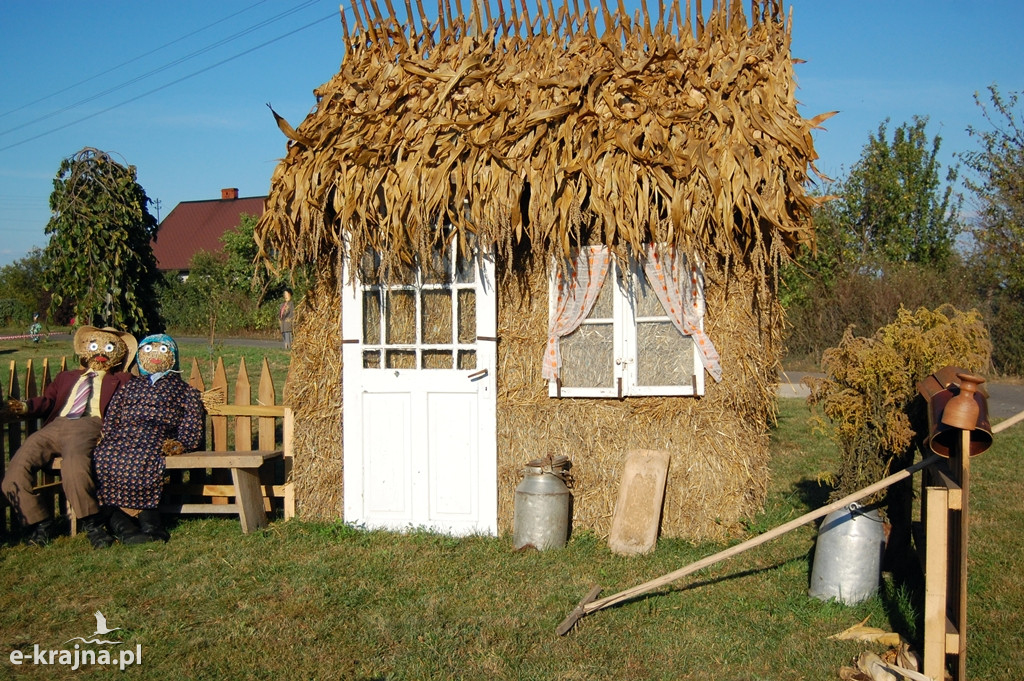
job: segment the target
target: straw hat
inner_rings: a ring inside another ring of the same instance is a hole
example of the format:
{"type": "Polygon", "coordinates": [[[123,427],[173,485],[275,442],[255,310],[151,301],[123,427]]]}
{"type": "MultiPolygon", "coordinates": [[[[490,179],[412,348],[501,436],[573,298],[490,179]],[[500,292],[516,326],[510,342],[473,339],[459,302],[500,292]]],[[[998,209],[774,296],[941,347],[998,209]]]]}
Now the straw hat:
{"type": "Polygon", "coordinates": [[[138,347],[138,343],[135,337],[130,333],[110,327],[99,328],[91,326],[85,325],[76,330],[73,342],[73,346],[76,354],[81,356],[87,352],[86,344],[88,340],[88,336],[95,332],[105,332],[116,336],[122,340],[127,348],[127,354],[123,362],[122,366],[125,370],[130,366],[137,352],[138,347]]]}

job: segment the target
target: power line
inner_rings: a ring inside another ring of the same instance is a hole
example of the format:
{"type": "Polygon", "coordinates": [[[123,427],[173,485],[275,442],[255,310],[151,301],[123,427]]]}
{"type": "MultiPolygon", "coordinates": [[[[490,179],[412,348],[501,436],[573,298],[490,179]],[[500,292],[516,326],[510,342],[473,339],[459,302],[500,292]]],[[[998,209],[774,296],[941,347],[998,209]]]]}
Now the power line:
{"type": "Polygon", "coordinates": [[[2,118],[54,97],[135,62],[222,23],[267,2],[267,0],[261,0],[234,13],[141,54],[63,88],[0,114],[0,118],[2,118]]]}
{"type": "Polygon", "coordinates": [[[320,0],[307,0],[302,4],[251,26],[235,34],[199,49],[150,71],[98,93],[89,96],[47,114],[0,132],[0,137],[24,128],[44,121],[85,104],[125,88],[208,52],[218,47],[234,41],[270,24],[274,23],[311,5],[315,4],[320,0]]]}
{"type": "Polygon", "coordinates": [[[328,15],[227,58],[208,66],[176,79],[158,87],[68,123],[0,148],[0,152],[2,152],[41,138],[91,119],[127,104],[131,103],[181,82],[206,72],[279,41],[294,34],[312,27],[337,16],[336,11],[328,15]]]}

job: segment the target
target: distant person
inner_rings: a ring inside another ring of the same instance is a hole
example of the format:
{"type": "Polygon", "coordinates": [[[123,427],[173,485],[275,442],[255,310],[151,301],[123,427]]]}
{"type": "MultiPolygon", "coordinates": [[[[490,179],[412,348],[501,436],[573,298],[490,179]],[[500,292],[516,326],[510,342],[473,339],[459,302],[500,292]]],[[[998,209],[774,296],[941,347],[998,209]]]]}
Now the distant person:
{"type": "Polygon", "coordinates": [[[39,313],[33,313],[33,322],[29,328],[29,334],[32,342],[37,344],[40,340],[42,329],[42,325],[39,320],[39,313]]]}
{"type": "Polygon", "coordinates": [[[294,313],[294,304],[292,300],[292,289],[286,288],[283,295],[284,299],[279,311],[279,323],[283,342],[283,346],[285,350],[291,349],[294,313]]]}

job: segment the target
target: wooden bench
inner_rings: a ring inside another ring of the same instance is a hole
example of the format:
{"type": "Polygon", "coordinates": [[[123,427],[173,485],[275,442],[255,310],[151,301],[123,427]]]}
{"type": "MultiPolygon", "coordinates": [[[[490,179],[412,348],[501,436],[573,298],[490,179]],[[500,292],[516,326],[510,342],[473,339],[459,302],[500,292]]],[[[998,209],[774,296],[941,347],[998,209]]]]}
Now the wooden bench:
{"type": "Polygon", "coordinates": [[[191,473],[187,482],[181,475],[172,475],[172,481],[166,487],[160,511],[178,514],[238,514],[244,534],[267,526],[267,511],[271,509],[275,499],[282,499],[284,519],[289,519],[295,516],[294,487],[290,480],[292,457],[293,414],[291,408],[281,405],[217,405],[208,407],[208,418],[213,431],[214,450],[193,452],[165,458],[166,470],[191,473]],[[234,417],[234,450],[227,450],[226,426],[228,417],[234,417]],[[252,449],[251,438],[245,436],[250,432],[252,418],[257,418],[259,427],[258,449],[252,449]],[[276,421],[280,419],[280,440],[276,436],[276,421]]]}
{"type": "MultiPolygon", "coordinates": [[[[197,451],[165,458],[165,467],[171,474],[171,481],[166,485],[160,507],[161,512],[173,514],[231,514],[238,515],[243,533],[249,533],[268,526],[267,514],[276,499],[282,500],[284,518],[289,519],[295,515],[294,487],[290,481],[292,450],[293,416],[290,408],[282,405],[217,405],[208,407],[208,422],[212,430],[213,450],[197,451]],[[260,447],[278,443],[275,420],[281,420],[280,448],[251,450],[251,438],[244,435],[250,432],[252,417],[260,420],[260,447]],[[226,422],[229,416],[235,419],[235,450],[227,450],[226,422]]],[[[35,489],[42,492],[59,486],[59,482],[50,482],[35,489]]],[[[77,532],[77,523],[69,506],[72,536],[77,532]]],[[[61,462],[58,456],[51,464],[51,471],[59,472],[61,462]]]]}

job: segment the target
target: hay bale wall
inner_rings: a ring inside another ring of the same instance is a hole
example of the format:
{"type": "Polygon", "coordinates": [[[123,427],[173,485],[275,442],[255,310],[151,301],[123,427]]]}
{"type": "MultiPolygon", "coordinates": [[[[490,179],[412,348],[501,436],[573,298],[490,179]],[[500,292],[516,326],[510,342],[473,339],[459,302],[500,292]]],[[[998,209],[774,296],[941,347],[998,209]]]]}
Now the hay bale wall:
{"type": "MultiPolygon", "coordinates": [[[[294,461],[292,475],[296,491],[297,514],[308,519],[333,520],[341,517],[343,484],[341,349],[341,304],[338,268],[328,266],[319,268],[315,284],[307,293],[298,310],[296,328],[290,365],[284,392],[285,402],[294,409],[294,461]]],[[[337,258],[324,258],[329,263],[337,258]]]]}
{"type": "Polygon", "coordinates": [[[721,383],[709,382],[705,397],[634,397],[619,399],[550,398],[540,372],[548,326],[547,273],[536,267],[511,285],[499,287],[497,396],[499,523],[502,532],[511,531],[514,495],[525,461],[548,454],[565,454],[573,460],[574,529],[590,529],[605,536],[609,529],[626,453],[633,448],[667,449],[671,457],[661,528],[662,536],[720,540],[736,529],[738,522],[759,510],[765,497],[768,477],[768,424],[773,416],[775,385],[780,351],[778,306],[772,299],[756,300],[754,274],[733,266],[727,285],[722,267],[706,270],[708,316],[704,325],[722,357],[724,376],[721,383]]]}

